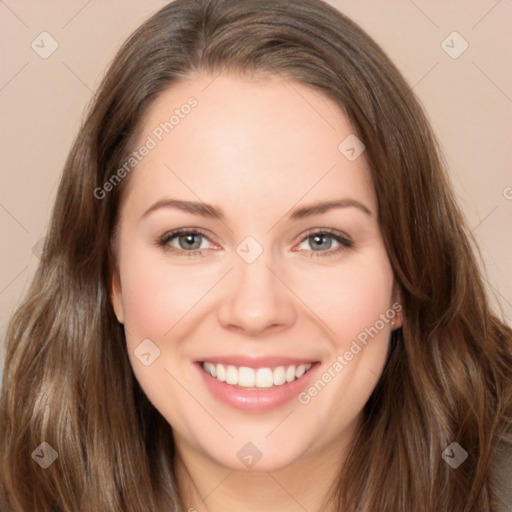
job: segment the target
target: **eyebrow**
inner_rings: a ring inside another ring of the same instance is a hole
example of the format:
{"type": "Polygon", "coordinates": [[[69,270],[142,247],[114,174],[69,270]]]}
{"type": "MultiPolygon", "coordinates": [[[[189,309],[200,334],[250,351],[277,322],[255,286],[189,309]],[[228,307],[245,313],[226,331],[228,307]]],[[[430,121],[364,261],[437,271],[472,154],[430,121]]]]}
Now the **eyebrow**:
{"type": "Polygon", "coordinates": [[[358,209],[372,218],[373,214],[372,211],[362,203],[354,199],[348,198],[343,198],[343,199],[319,202],[303,207],[294,210],[289,216],[289,220],[297,220],[316,215],[325,213],[332,209],[353,207],[358,209]]]}
{"type": "MultiPolygon", "coordinates": [[[[144,218],[156,210],[163,208],[174,208],[191,214],[223,221],[225,216],[221,209],[215,206],[203,202],[187,201],[172,199],[163,199],[154,203],[142,216],[144,218]]],[[[342,199],[316,202],[310,205],[298,208],[294,210],[288,215],[287,220],[297,220],[325,213],[333,209],[354,207],[372,218],[373,214],[372,211],[362,203],[352,198],[344,198],[342,199]]]]}

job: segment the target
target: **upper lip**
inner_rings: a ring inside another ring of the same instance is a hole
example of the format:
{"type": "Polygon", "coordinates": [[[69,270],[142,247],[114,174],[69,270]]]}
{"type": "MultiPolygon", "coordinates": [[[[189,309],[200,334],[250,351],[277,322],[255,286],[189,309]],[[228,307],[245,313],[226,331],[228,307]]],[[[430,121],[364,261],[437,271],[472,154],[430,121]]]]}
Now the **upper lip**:
{"type": "Polygon", "coordinates": [[[217,364],[230,365],[238,367],[261,368],[268,367],[291,366],[291,365],[298,366],[305,364],[318,362],[314,359],[302,359],[284,356],[259,356],[237,355],[230,355],[228,356],[216,356],[206,357],[196,360],[197,363],[209,362],[217,364]]]}

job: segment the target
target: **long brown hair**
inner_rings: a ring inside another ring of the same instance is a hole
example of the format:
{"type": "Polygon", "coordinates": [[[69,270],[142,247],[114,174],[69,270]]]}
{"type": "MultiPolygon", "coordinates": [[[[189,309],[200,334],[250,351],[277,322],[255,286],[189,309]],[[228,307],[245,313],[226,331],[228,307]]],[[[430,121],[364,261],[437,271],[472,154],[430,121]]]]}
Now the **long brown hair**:
{"type": "Polygon", "coordinates": [[[181,510],[173,469],[174,448],[171,428],[145,396],[134,377],[126,351],[123,328],[117,321],[108,295],[114,259],[110,248],[121,200],[129,175],[100,200],[97,192],[125,162],[139,135],[141,120],[156,97],[179,80],[194,76],[195,72],[277,75],[309,86],[333,98],[345,111],[364,143],[378,200],[381,229],[404,305],[405,326],[393,332],[386,369],[364,410],[364,421],[332,493],[336,509],[345,512],[486,512],[498,510],[500,465],[511,449],[512,387],[512,332],[490,309],[465,222],[455,202],[432,131],[414,94],[386,55],[358,26],[321,0],[176,0],[159,11],[140,27],[121,48],[102,82],[65,165],[41,262],[26,297],[10,321],[0,408],[1,480],[0,504],[3,510],[94,512],[181,510]],[[43,470],[30,455],[44,441],[56,450],[59,459],[43,470]],[[454,441],[469,454],[458,470],[449,466],[440,455],[454,441]]]}

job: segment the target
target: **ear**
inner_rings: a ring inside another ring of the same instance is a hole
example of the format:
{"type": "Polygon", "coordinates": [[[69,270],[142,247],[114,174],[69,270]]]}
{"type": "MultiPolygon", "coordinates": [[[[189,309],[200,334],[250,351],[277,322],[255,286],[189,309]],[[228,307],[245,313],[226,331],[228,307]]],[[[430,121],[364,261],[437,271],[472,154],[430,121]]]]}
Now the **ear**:
{"type": "Polygon", "coordinates": [[[120,278],[117,268],[113,268],[112,271],[110,296],[113,308],[116,316],[119,323],[124,324],[124,314],[122,300],[122,296],[120,278]]]}

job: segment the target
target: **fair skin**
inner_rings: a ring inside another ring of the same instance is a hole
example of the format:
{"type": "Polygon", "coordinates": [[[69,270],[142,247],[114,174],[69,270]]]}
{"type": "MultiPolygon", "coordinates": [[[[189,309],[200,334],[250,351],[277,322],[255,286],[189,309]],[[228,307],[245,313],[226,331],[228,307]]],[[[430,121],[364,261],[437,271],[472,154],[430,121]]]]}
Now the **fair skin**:
{"type": "Polygon", "coordinates": [[[345,115],[330,98],[302,85],[277,78],[245,79],[224,73],[215,79],[204,74],[172,86],[152,104],[144,120],[140,143],[192,95],[199,104],[142,160],[132,174],[121,209],[117,243],[118,271],[113,278],[112,299],[117,318],[124,324],[129,356],[138,382],[152,403],[172,426],[177,451],[176,468],[185,511],[192,507],[202,512],[331,510],[321,505],[361,421],[361,413],[383,369],[391,330],[401,325],[399,316],[387,322],[333,378],[333,365],[363,330],[374,325],[395,302],[393,274],[378,225],[377,201],[364,155],[351,162],[337,149],[341,141],[354,131],[345,115]],[[290,357],[315,363],[303,377],[305,391],[331,369],[331,380],[305,405],[296,396],[269,410],[242,410],[223,402],[206,386],[199,361],[236,355],[290,357]],[[223,211],[223,220],[163,206],[143,215],[157,201],[172,199],[210,204],[223,211]],[[301,218],[290,219],[292,211],[321,201],[348,199],[344,206],[301,218]],[[141,363],[133,351],[148,338],[161,353],[148,367],[141,363]],[[236,249],[248,235],[259,243],[263,251],[251,264],[236,249]],[[199,228],[206,236],[166,238],[172,252],[156,243],[164,234],[180,228],[199,228]],[[250,441],[262,456],[252,467],[244,464],[237,454],[250,441]],[[321,235],[327,228],[353,243],[347,248],[328,234],[321,235]],[[188,255],[199,246],[202,254],[188,255]]]}

